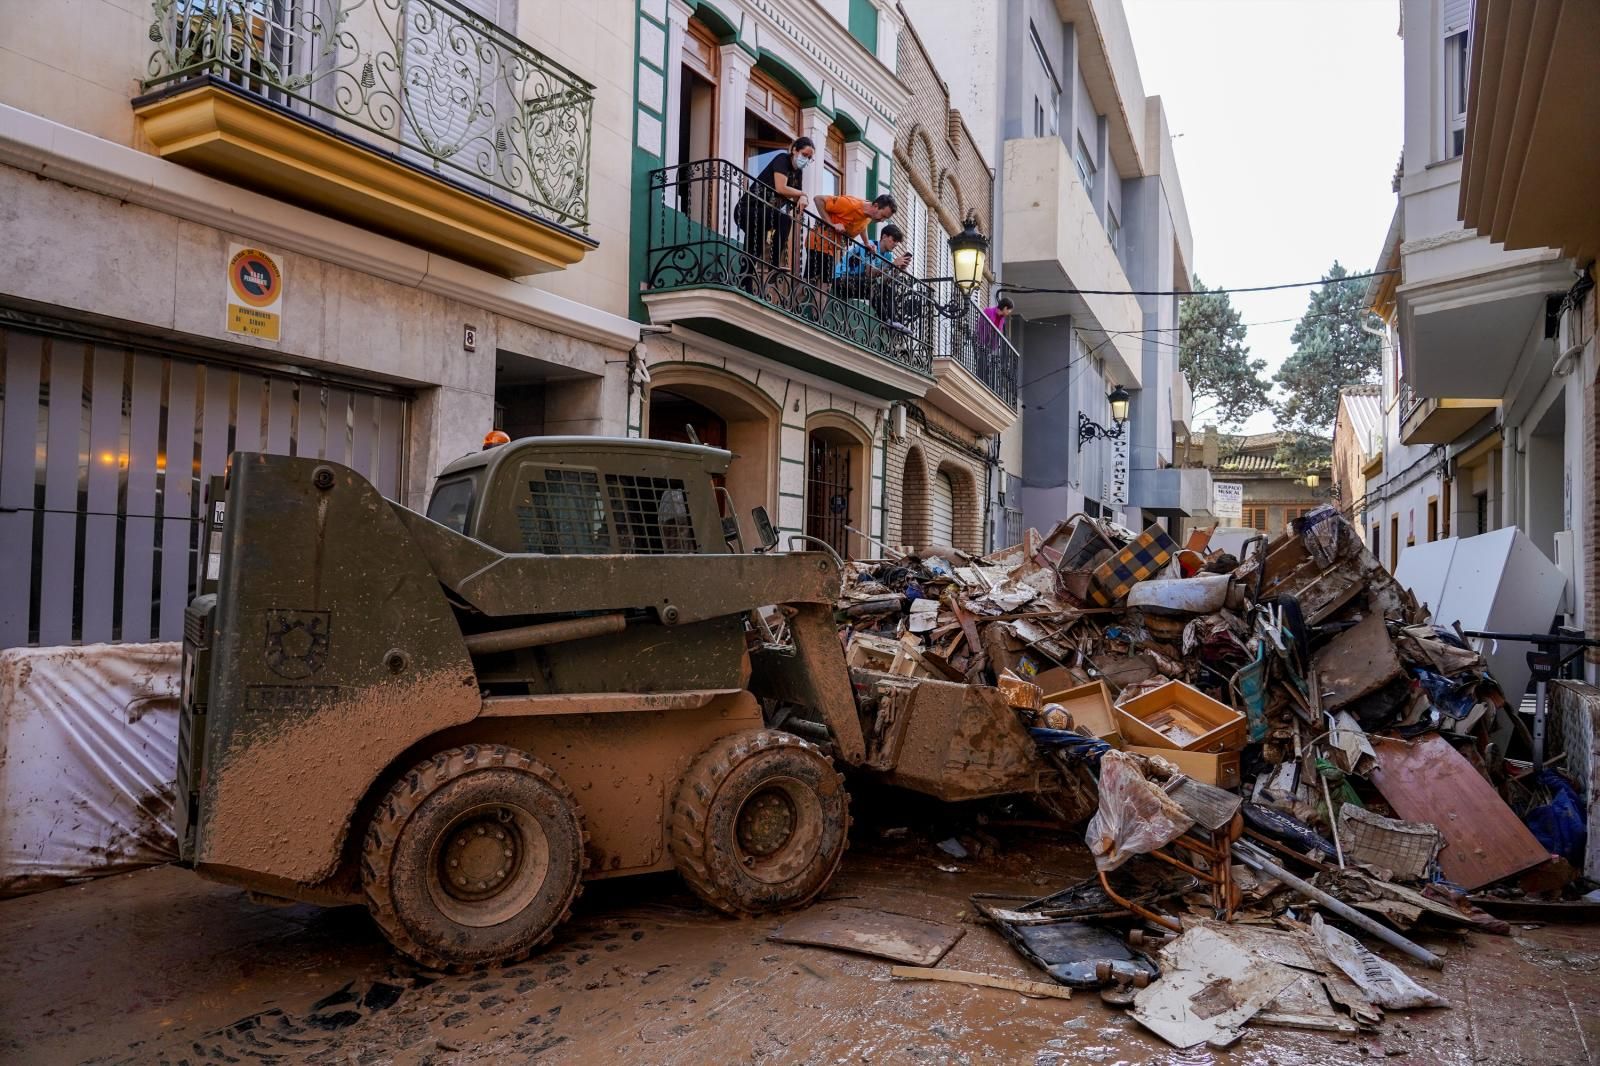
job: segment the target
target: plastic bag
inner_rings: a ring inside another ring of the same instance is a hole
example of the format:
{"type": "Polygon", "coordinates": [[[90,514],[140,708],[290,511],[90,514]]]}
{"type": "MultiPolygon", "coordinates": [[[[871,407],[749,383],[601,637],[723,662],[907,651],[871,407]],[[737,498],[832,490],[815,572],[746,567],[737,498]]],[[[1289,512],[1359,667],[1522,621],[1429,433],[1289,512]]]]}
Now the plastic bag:
{"type": "Polygon", "coordinates": [[[1448,1001],[1415,982],[1396,966],[1369,951],[1353,937],[1326,924],[1319,915],[1314,915],[1311,923],[1313,931],[1328,958],[1374,1002],[1387,1009],[1408,1009],[1422,1007],[1449,1007],[1448,1001]]]}
{"type": "Polygon", "coordinates": [[[1550,792],[1551,802],[1533,808],[1524,815],[1523,821],[1542,845],[1553,854],[1563,857],[1575,865],[1580,865],[1586,841],[1585,817],[1580,798],[1572,785],[1558,773],[1545,768],[1539,775],[1538,783],[1550,792]]]}
{"type": "Polygon", "coordinates": [[[1157,850],[1179,837],[1195,823],[1160,787],[1146,780],[1134,757],[1119,751],[1109,750],[1101,758],[1099,782],[1099,808],[1088,824],[1086,840],[1100,871],[1108,872],[1119,867],[1132,857],[1157,850]]]}

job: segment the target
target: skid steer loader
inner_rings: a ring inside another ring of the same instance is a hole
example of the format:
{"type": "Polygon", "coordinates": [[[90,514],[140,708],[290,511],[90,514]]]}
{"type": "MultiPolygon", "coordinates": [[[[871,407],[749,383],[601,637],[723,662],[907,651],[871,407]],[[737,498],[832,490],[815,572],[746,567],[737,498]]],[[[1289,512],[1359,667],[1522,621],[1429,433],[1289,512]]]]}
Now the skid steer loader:
{"type": "Polygon", "coordinates": [[[776,552],[773,535],[749,552],[716,484],[732,455],[706,446],[623,439],[550,437],[518,440],[454,462],[439,475],[424,515],[387,500],[356,472],[332,462],[240,451],[213,485],[202,546],[200,591],[185,615],[177,813],[181,858],[203,875],[272,899],[366,905],[391,943],[426,966],[459,968],[522,959],[553,933],[588,879],[676,869],[698,897],[729,915],[753,915],[803,905],[820,894],[842,861],[850,822],[842,764],[945,800],[1052,789],[1056,779],[994,689],[850,673],[833,623],[840,568],[830,551],[776,552]]]}

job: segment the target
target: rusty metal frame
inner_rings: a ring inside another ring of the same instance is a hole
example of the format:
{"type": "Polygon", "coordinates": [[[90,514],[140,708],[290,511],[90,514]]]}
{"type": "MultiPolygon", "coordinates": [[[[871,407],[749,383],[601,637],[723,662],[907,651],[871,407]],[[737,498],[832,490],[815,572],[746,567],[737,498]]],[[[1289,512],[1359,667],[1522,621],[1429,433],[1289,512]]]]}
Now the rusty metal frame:
{"type": "MultiPolygon", "coordinates": [[[[1235,889],[1232,875],[1231,844],[1243,834],[1243,815],[1236,814],[1226,826],[1211,833],[1208,841],[1189,831],[1167,846],[1184,849],[1201,857],[1210,867],[1209,871],[1201,869],[1161,849],[1149,853],[1152,857],[1191,874],[1210,886],[1213,905],[1225,921],[1232,921],[1235,908],[1235,889]]],[[[1103,871],[1099,871],[1098,876],[1104,890],[1112,901],[1138,916],[1178,933],[1184,932],[1181,924],[1118,894],[1103,871]]]]}

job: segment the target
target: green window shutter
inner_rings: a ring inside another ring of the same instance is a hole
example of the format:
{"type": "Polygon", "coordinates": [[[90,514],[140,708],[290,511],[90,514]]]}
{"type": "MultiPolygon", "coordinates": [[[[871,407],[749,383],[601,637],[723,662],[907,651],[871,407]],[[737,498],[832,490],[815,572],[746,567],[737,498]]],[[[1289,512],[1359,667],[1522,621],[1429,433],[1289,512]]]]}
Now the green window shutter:
{"type": "Polygon", "coordinates": [[[878,18],[876,9],[870,0],[850,0],[848,30],[869,51],[876,55],[878,40],[878,18]]]}

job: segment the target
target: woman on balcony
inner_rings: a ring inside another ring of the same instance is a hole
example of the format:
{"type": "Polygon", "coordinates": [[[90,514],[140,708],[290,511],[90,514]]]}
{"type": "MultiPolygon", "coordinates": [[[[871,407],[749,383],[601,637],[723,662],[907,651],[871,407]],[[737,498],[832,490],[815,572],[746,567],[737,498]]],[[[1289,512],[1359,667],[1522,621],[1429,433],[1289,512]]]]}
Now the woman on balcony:
{"type": "Polygon", "coordinates": [[[809,200],[800,185],[802,172],[816,154],[812,138],[803,136],[794,140],[788,151],[777,153],[753,180],[747,192],[741,196],[734,210],[734,221],[745,230],[745,249],[753,259],[780,268],[786,268],[785,253],[792,220],[791,213],[804,215],[809,200]],[[769,234],[773,240],[770,255],[767,248],[769,234]]]}

